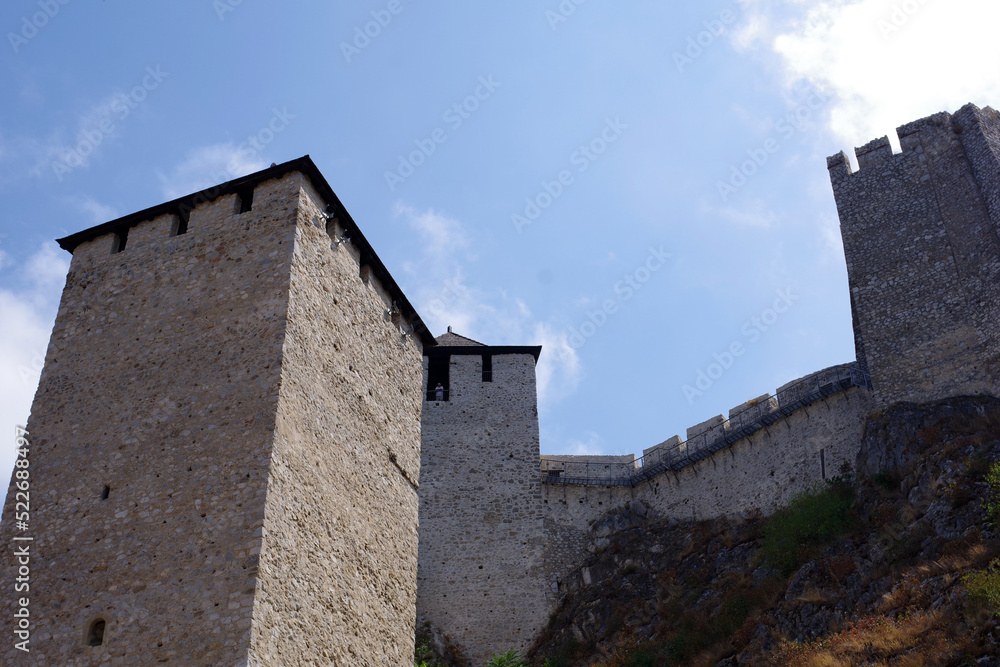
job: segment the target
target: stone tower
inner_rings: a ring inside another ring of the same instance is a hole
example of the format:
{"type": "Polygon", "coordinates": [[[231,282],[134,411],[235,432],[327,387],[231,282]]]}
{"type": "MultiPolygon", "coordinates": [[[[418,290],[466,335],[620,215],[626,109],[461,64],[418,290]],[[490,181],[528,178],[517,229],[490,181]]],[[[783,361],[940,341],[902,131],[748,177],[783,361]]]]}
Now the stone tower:
{"type": "Polygon", "coordinates": [[[491,654],[513,648],[526,649],[547,621],[556,593],[546,584],[545,563],[546,544],[539,461],[540,457],[535,368],[541,348],[487,346],[450,332],[437,338],[438,346],[425,348],[425,402],[422,420],[420,511],[420,546],[418,576],[418,624],[429,623],[464,648],[474,665],[484,664],[491,654]],[[435,389],[440,382],[444,389],[443,400],[437,400],[435,389]]]}
{"type": "Polygon", "coordinates": [[[860,169],[854,174],[844,152],[827,160],[839,213],[847,263],[858,361],[870,372],[876,401],[881,404],[903,401],[927,401],[957,394],[1000,394],[1000,147],[1000,116],[991,108],[980,109],[970,103],[955,114],[941,113],[898,128],[902,152],[894,155],[887,138],[878,139],[855,151],[860,169]]]}
{"type": "MultiPolygon", "coordinates": [[[[3,664],[96,665],[100,664],[273,665],[314,664],[411,666],[415,615],[422,346],[435,342],[312,161],[306,157],[72,235],[59,243],[74,254],[28,426],[31,508],[29,530],[15,530],[14,493],[8,493],[0,540],[30,536],[30,654],[14,650],[10,640],[0,650],[3,664]]],[[[6,588],[17,572],[12,550],[5,546],[2,572],[6,588]]],[[[5,637],[12,637],[13,594],[1,601],[5,637]]]]}

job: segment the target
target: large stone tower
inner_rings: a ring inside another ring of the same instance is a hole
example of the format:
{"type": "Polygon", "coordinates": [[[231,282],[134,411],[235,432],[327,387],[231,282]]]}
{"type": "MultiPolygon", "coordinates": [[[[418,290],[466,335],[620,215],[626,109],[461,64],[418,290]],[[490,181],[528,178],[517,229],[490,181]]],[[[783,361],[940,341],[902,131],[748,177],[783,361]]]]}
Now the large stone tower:
{"type": "MultiPolygon", "coordinates": [[[[73,258],[28,426],[31,509],[28,530],[15,530],[15,493],[8,493],[2,528],[4,588],[12,584],[17,570],[11,539],[30,536],[30,654],[17,651],[8,640],[0,652],[3,665],[183,664],[188,665],[411,665],[415,602],[422,345],[435,342],[311,160],[305,157],[62,239],[73,258]]],[[[12,637],[13,594],[1,601],[5,637],[12,637]]]]}
{"type": "Polygon", "coordinates": [[[545,569],[546,542],[539,462],[540,458],[535,367],[541,348],[487,346],[450,332],[437,338],[438,346],[426,348],[425,385],[427,389],[422,422],[418,623],[428,622],[463,647],[474,665],[483,665],[491,654],[513,648],[526,649],[547,621],[557,592],[550,587],[545,569]],[[439,382],[444,391],[440,401],[434,392],[439,382]]]}
{"type": "Polygon", "coordinates": [[[1000,394],[1000,147],[1000,116],[991,108],[980,109],[970,103],[955,114],[941,113],[898,128],[902,152],[894,155],[887,138],[878,139],[856,150],[860,170],[853,174],[845,153],[829,158],[828,164],[841,222],[849,279],[858,360],[870,373],[876,402],[883,404],[901,401],[926,401],[957,394],[1000,394]]]}

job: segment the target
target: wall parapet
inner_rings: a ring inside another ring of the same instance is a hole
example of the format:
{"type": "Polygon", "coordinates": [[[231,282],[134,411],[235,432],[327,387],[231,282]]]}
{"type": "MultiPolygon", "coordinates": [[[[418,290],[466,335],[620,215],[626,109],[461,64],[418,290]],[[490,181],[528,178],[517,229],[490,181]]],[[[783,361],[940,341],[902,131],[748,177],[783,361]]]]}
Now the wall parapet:
{"type": "Polygon", "coordinates": [[[855,364],[846,364],[828,368],[782,386],[774,397],[767,394],[730,410],[728,421],[720,415],[688,430],[688,439],[684,442],[677,435],[652,448],[644,450],[643,456],[636,459],[634,455],[618,456],[541,456],[541,477],[545,484],[615,486],[634,487],[664,472],[681,470],[805,407],[828,396],[856,387],[871,389],[870,376],[855,364]]]}

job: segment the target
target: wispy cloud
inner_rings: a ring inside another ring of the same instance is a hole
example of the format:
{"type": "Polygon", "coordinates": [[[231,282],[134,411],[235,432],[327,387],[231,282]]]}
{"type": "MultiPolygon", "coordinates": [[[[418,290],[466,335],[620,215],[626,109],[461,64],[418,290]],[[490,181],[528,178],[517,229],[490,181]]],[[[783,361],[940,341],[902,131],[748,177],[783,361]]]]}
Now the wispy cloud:
{"type": "Polygon", "coordinates": [[[829,128],[839,141],[852,148],[887,133],[895,144],[895,126],[943,110],[953,111],[969,101],[985,105],[1000,98],[1000,72],[996,68],[967,66],[962,63],[1000,63],[1000,40],[996,40],[994,27],[1000,20],[1000,5],[993,0],[956,0],[901,3],[896,0],[828,0],[806,3],[796,0],[768,3],[755,3],[747,9],[742,28],[734,32],[734,45],[745,50],[762,49],[779,55],[789,86],[804,79],[835,97],[829,114],[829,128]],[[961,54],[959,59],[941,54],[961,54]]]}
{"type": "Polygon", "coordinates": [[[559,332],[549,323],[536,320],[523,300],[500,289],[483,289],[468,282],[467,267],[474,258],[468,251],[472,244],[461,222],[433,210],[420,211],[400,203],[394,210],[421,239],[422,252],[414,259],[404,264],[403,268],[416,286],[414,302],[431,331],[441,332],[451,325],[456,332],[488,344],[542,344],[543,350],[537,368],[539,402],[542,408],[570,394],[577,386],[581,372],[580,362],[575,350],[568,344],[566,332],[559,332]]]}
{"type": "Polygon", "coordinates": [[[582,438],[571,439],[568,443],[568,451],[564,454],[571,455],[581,456],[588,455],[600,455],[605,453],[603,444],[603,440],[599,434],[589,430],[582,438]]]}
{"type": "Polygon", "coordinates": [[[90,217],[92,222],[98,224],[112,220],[119,217],[117,210],[111,206],[103,204],[88,196],[74,198],[73,204],[83,211],[90,217]]]}
{"type": "Polygon", "coordinates": [[[773,226],[777,219],[775,212],[762,200],[757,199],[750,202],[745,206],[739,207],[724,207],[718,211],[721,218],[737,226],[761,229],[769,229],[773,226]]]}
{"type": "MultiPolygon", "coordinates": [[[[15,277],[6,283],[18,285],[12,288],[0,288],[0,311],[4,315],[0,320],[0,437],[12,439],[13,428],[26,422],[43,363],[48,340],[57,309],[62,287],[69,264],[69,256],[50,241],[22,262],[14,262],[7,272],[15,277]]],[[[14,451],[13,447],[2,447],[0,451],[0,470],[8,471],[13,467],[14,451]]]]}
{"type": "Polygon", "coordinates": [[[268,165],[255,151],[227,142],[199,148],[188,153],[187,157],[168,174],[159,173],[162,191],[166,199],[172,199],[196,192],[227,181],[261,170],[268,165]]]}

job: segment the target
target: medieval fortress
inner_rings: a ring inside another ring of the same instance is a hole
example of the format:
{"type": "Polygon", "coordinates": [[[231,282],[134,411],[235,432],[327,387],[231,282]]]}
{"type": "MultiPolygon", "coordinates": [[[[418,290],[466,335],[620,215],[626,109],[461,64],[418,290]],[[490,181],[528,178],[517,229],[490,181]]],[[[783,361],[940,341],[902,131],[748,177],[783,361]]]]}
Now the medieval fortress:
{"type": "Polygon", "coordinates": [[[587,555],[592,522],[625,503],[662,518],[701,519],[765,510],[854,462],[865,415],[887,404],[971,394],[1000,395],[1000,114],[970,105],[898,128],[902,152],[894,155],[885,137],[858,149],[856,173],[843,153],[828,160],[847,258],[857,360],[809,375],[645,449],[642,456],[540,457],[535,368],[541,348],[489,346],[450,331],[434,338],[308,156],[61,238],[73,257],[22,450],[28,475],[12,478],[0,527],[3,626],[0,662],[7,665],[411,665],[415,627],[426,622],[465,648],[476,665],[498,650],[527,647],[542,629],[587,555]],[[30,480],[30,528],[16,526],[18,481],[30,480]]]}

